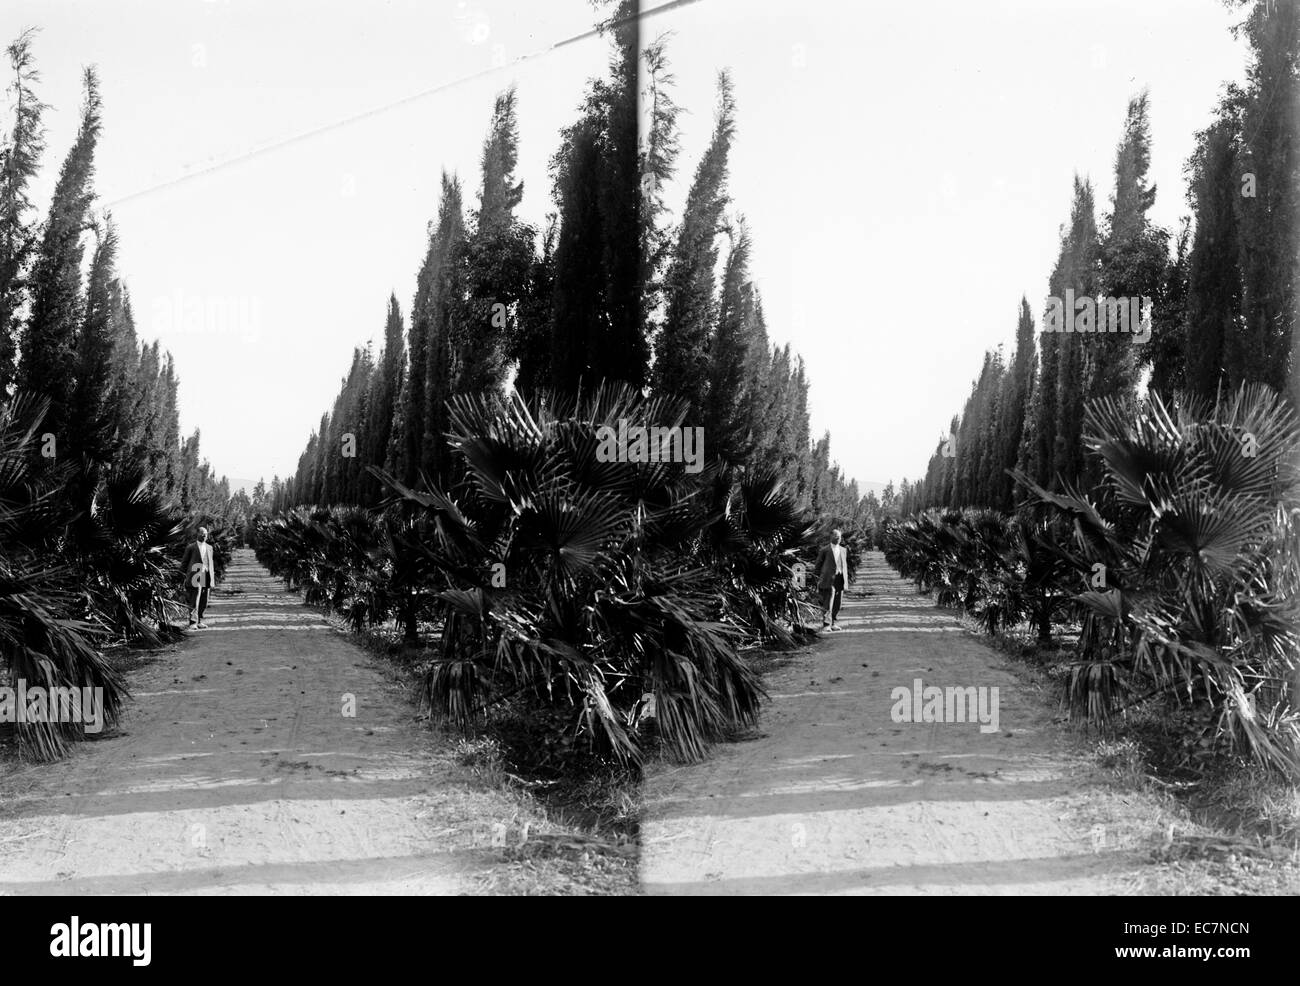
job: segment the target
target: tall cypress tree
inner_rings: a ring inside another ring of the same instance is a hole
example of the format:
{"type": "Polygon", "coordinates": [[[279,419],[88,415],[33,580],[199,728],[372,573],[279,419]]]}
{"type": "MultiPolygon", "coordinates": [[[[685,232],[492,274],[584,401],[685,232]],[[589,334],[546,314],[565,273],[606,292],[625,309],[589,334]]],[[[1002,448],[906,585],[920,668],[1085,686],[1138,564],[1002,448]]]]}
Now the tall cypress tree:
{"type": "Polygon", "coordinates": [[[1242,170],[1254,178],[1254,195],[1242,195],[1244,174],[1234,183],[1240,212],[1241,284],[1240,374],[1230,377],[1233,387],[1244,381],[1261,381],[1283,393],[1292,385],[1300,398],[1300,384],[1287,377],[1294,358],[1292,344],[1296,326],[1296,285],[1300,275],[1300,4],[1278,2],[1257,2],[1241,27],[1254,54],[1248,70],[1241,119],[1242,170]]]}
{"type": "MultiPolygon", "coordinates": [[[[161,361],[156,398],[159,402],[159,410],[157,420],[158,430],[154,438],[153,456],[160,465],[154,474],[160,476],[165,487],[170,494],[177,495],[183,486],[184,470],[181,455],[180,425],[178,410],[178,381],[173,358],[169,352],[163,352],[161,361]]],[[[198,433],[196,429],[194,440],[197,448],[198,433]]],[[[158,345],[156,341],[154,345],[156,357],[158,345]]]]}
{"type": "Polygon", "coordinates": [[[83,237],[93,196],[92,182],[94,152],[101,128],[101,102],[95,69],[87,68],[84,77],[85,96],[77,138],[60,171],[31,276],[31,312],[21,337],[21,362],[18,373],[19,389],[48,395],[51,403],[44,427],[62,442],[68,441],[74,423],[69,421],[69,407],[75,383],[75,341],[82,317],[81,270],[84,246],[83,237]]]}
{"type": "Polygon", "coordinates": [[[1185,366],[1188,342],[1187,301],[1190,237],[1189,220],[1185,219],[1175,241],[1174,259],[1166,267],[1156,293],[1152,337],[1146,348],[1151,371],[1148,387],[1149,391],[1159,396],[1167,406],[1176,401],[1176,394],[1186,388],[1185,366]]]}
{"type": "Polygon", "coordinates": [[[324,412],[320,420],[314,460],[312,464],[312,483],[308,503],[327,505],[333,502],[333,493],[329,479],[329,466],[333,448],[330,413],[324,412]]]}
{"type": "MultiPolygon", "coordinates": [[[[1116,152],[1115,183],[1111,211],[1107,217],[1107,233],[1101,248],[1101,288],[1104,295],[1114,298],[1150,298],[1154,301],[1159,295],[1168,262],[1168,232],[1152,225],[1147,214],[1155,199],[1157,189],[1146,182],[1150,161],[1150,141],[1148,115],[1148,94],[1145,90],[1129,101],[1124,131],[1116,152]]],[[[1093,367],[1088,398],[1131,396],[1136,384],[1139,363],[1150,363],[1154,352],[1147,344],[1135,345],[1132,335],[1098,333],[1092,340],[1093,367]]],[[[1088,479],[1096,481],[1100,476],[1094,472],[1088,479]]]]}
{"type": "Polygon", "coordinates": [[[463,245],[463,260],[466,289],[462,312],[454,318],[452,390],[461,394],[501,388],[506,378],[508,340],[517,334],[518,307],[528,293],[532,270],[534,229],[517,221],[514,212],[522,198],[523,185],[513,177],[517,161],[517,126],[513,88],[497,98],[489,131],[482,152],[482,188],[473,218],[474,229],[463,245]]]}
{"type": "Polygon", "coordinates": [[[44,147],[43,111],[47,108],[35,95],[34,87],[39,80],[39,74],[33,66],[30,48],[34,31],[28,29],[6,49],[13,76],[7,90],[14,109],[13,125],[0,144],[0,399],[4,396],[14,378],[18,313],[24,301],[26,269],[36,242],[36,234],[30,216],[29,183],[36,173],[44,147]]]}
{"type": "Polygon", "coordinates": [[[400,477],[409,485],[414,485],[421,470],[428,470],[437,454],[433,437],[439,433],[437,423],[431,419],[432,410],[447,399],[446,377],[450,355],[445,327],[447,318],[446,275],[460,235],[462,221],[459,183],[444,171],[442,177],[438,218],[430,224],[426,254],[417,278],[417,290],[413,301],[408,348],[409,366],[402,417],[405,449],[400,477]]]}
{"type": "Polygon", "coordinates": [[[1016,333],[1016,345],[1011,364],[1003,378],[998,403],[998,458],[992,480],[991,504],[1003,510],[1011,510],[1013,495],[1013,482],[1007,471],[1016,467],[1025,429],[1025,421],[1036,364],[1034,335],[1035,329],[1032,311],[1026,298],[1022,296],[1016,333]]]}
{"type": "Polygon", "coordinates": [[[141,465],[136,452],[141,436],[141,416],[139,406],[139,393],[142,386],[138,376],[140,364],[140,349],[129,296],[125,287],[120,281],[115,283],[111,296],[111,323],[113,335],[113,349],[110,405],[114,415],[113,423],[115,467],[120,468],[129,463],[133,466],[141,465]]]}
{"type": "Polygon", "coordinates": [[[554,287],[550,337],[550,384],[569,392],[581,385],[590,389],[604,379],[623,380],[639,388],[645,384],[650,349],[647,340],[646,274],[642,236],[644,229],[638,137],[638,80],[639,24],[636,0],[622,0],[604,27],[615,45],[608,79],[591,85],[580,119],[565,131],[551,166],[559,221],[552,273],[554,287]]]}
{"type": "Polygon", "coordinates": [[[607,358],[609,346],[608,315],[605,308],[606,261],[602,240],[601,217],[597,191],[600,169],[599,131],[595,121],[584,119],[565,133],[563,150],[558,158],[554,182],[559,218],[551,276],[553,287],[551,309],[549,357],[549,384],[559,390],[573,392],[581,385],[591,390],[607,375],[613,376],[613,365],[607,358]]]}
{"type": "Polygon", "coordinates": [[[729,76],[723,71],[718,79],[718,107],[712,138],[699,165],[687,197],[683,217],[665,280],[666,312],[663,326],[657,340],[653,375],[656,391],[678,395],[691,403],[693,417],[703,420],[709,379],[709,336],[716,317],[714,295],[720,221],[726,201],[727,162],[735,131],[735,105],[729,76]]]}
{"type": "Polygon", "coordinates": [[[749,425],[744,416],[746,403],[745,374],[748,363],[746,320],[751,310],[748,264],[751,245],[748,231],[742,216],[729,231],[731,239],[719,299],[717,323],[709,345],[707,392],[704,417],[704,425],[714,453],[726,463],[743,463],[750,450],[748,431],[749,425]]]}
{"type": "MultiPolygon", "coordinates": [[[[1082,474],[1084,462],[1082,431],[1084,403],[1089,397],[1094,375],[1094,347],[1098,336],[1094,333],[1069,332],[1059,335],[1060,347],[1057,369],[1056,405],[1053,409],[1054,433],[1052,437],[1052,454],[1049,475],[1069,483],[1076,483],[1082,474]]],[[[1090,182],[1076,176],[1071,221],[1056,267],[1050,280],[1051,294],[1064,300],[1066,288],[1073,288],[1076,298],[1098,296],[1100,245],[1096,226],[1093,191],[1090,182]]]]}
{"type": "Polygon", "coordinates": [[[507,340],[507,353],[516,362],[515,389],[529,394],[552,383],[552,304],[555,298],[554,258],[557,230],[556,218],[552,214],[543,235],[541,252],[530,265],[525,293],[520,300],[512,330],[507,340]]]}
{"type": "MultiPolygon", "coordinates": [[[[395,405],[400,392],[405,369],[404,328],[401,310],[395,294],[391,294],[388,305],[383,350],[372,378],[368,400],[368,426],[365,438],[365,464],[390,469],[389,449],[394,430],[395,405]]],[[[375,503],[381,495],[379,479],[367,472],[361,479],[359,498],[363,503],[375,503]]]]}
{"type": "Polygon", "coordinates": [[[117,414],[111,405],[113,380],[114,334],[113,322],[116,288],[115,264],[117,235],[111,220],[106,218],[90,267],[84,316],[80,332],[76,340],[75,384],[70,409],[70,416],[76,427],[70,443],[93,462],[108,463],[112,456],[112,431],[117,414]]]}
{"type": "Polygon", "coordinates": [[[603,232],[602,244],[608,281],[605,294],[608,320],[607,342],[601,360],[604,375],[640,386],[646,382],[649,357],[642,248],[643,212],[640,164],[640,0],[620,0],[609,22],[608,30],[614,45],[609,84],[599,88],[600,117],[603,122],[598,190],[603,232]]]}
{"type": "Polygon", "coordinates": [[[1236,199],[1240,196],[1235,147],[1236,120],[1222,117],[1200,134],[1189,168],[1191,178],[1189,193],[1195,211],[1196,226],[1188,262],[1187,311],[1186,386],[1191,393],[1213,399],[1222,384],[1243,378],[1255,354],[1243,352],[1238,328],[1241,292],[1236,199]]]}
{"type": "Polygon", "coordinates": [[[767,416],[771,375],[771,349],[760,294],[756,287],[745,293],[744,320],[745,358],[742,393],[742,420],[745,425],[751,465],[757,465],[764,449],[771,448],[772,423],[767,416]]]}
{"type": "Polygon", "coordinates": [[[460,183],[455,176],[444,173],[438,220],[425,270],[420,273],[426,290],[422,304],[412,315],[426,322],[427,344],[423,418],[424,428],[421,446],[420,467],[434,482],[445,478],[447,461],[444,435],[448,428],[447,402],[455,393],[455,384],[461,369],[456,363],[456,319],[460,315],[464,288],[463,269],[458,262],[465,234],[460,183]]]}
{"type": "Polygon", "coordinates": [[[642,307],[646,315],[647,329],[652,337],[658,330],[649,326],[649,314],[661,310],[663,286],[661,275],[672,250],[672,238],[665,218],[668,212],[663,190],[675,174],[679,145],[677,118],[679,110],[671,94],[676,80],[669,70],[665,36],[659,38],[644,51],[643,59],[648,123],[643,127],[644,149],[641,156],[642,268],[642,307]]]}

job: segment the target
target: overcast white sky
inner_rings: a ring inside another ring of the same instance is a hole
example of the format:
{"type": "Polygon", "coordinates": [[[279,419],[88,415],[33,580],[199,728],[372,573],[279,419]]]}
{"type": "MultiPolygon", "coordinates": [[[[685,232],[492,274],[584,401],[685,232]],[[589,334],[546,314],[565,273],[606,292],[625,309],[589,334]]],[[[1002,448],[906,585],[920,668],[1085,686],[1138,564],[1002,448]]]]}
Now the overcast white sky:
{"type": "MultiPolygon", "coordinates": [[[[940,0],[924,3],[701,0],[646,21],[646,39],[668,29],[683,130],[676,209],[711,129],[715,72],[733,69],[739,112],[730,191],[754,234],[754,268],[774,342],[791,341],[809,365],[813,437],[830,428],[833,454],[852,477],[877,482],[922,474],[936,438],[963,401],[986,348],[1012,343],[1020,294],[1040,312],[1076,170],[1093,178],[1100,212],[1108,206],[1114,150],[1130,95],[1151,88],[1155,220],[1172,228],[1187,211],[1182,167],[1226,80],[1243,77],[1246,52],[1227,30],[1236,16],[1217,0],[940,0]]],[[[609,46],[595,38],[513,65],[513,60],[589,29],[594,15],[585,0],[388,0],[5,0],[0,27],[5,43],[27,25],[42,27],[35,46],[49,112],[46,167],[36,197],[42,210],[76,128],[80,66],[99,65],[106,108],[96,187],[120,226],[121,262],[143,338],[159,337],[179,365],[182,428],[201,428],[203,455],[234,480],[288,474],[349,365],[352,347],[381,336],[389,291],[408,310],[443,167],[460,172],[470,202],[478,187],[478,154],[496,91],[518,82],[524,217],[539,224],[551,207],[546,166],[590,76],[604,72],[609,46]],[[137,192],[260,147],[494,66],[506,66],[477,80],[145,195],[137,192]],[[225,309],[211,324],[186,324],[191,302],[225,309]]]]}

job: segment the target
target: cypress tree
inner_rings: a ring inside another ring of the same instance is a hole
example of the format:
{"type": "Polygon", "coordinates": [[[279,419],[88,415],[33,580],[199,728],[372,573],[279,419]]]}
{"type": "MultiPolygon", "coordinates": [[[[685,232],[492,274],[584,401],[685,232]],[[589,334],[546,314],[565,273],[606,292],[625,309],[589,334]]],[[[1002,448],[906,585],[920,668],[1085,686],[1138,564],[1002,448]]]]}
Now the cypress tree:
{"type": "Polygon", "coordinates": [[[84,75],[85,96],[77,138],[60,171],[31,276],[31,311],[21,338],[21,363],[17,371],[20,390],[49,395],[51,403],[43,428],[67,443],[73,429],[69,416],[75,380],[75,340],[82,319],[81,268],[84,247],[83,238],[93,194],[92,184],[94,152],[101,128],[101,101],[96,73],[92,67],[84,75]]]}
{"type": "Polygon", "coordinates": [[[719,225],[726,202],[727,160],[734,137],[735,105],[729,76],[723,71],[718,79],[718,106],[712,138],[697,169],[687,197],[683,217],[665,280],[666,310],[663,326],[657,340],[653,376],[655,389],[661,393],[673,393],[689,401],[696,420],[703,419],[709,379],[709,336],[716,317],[714,295],[719,225]]]}
{"type": "MultiPolygon", "coordinates": [[[[184,477],[181,453],[180,428],[178,412],[178,381],[172,356],[166,351],[162,356],[155,399],[160,402],[151,456],[159,465],[154,475],[160,476],[164,486],[170,494],[177,495],[181,489],[184,477]]],[[[158,346],[155,341],[154,346],[156,359],[158,346]]],[[[196,429],[195,442],[198,434],[196,429]]]]}
{"type": "MultiPolygon", "coordinates": [[[[395,295],[391,293],[388,306],[383,348],[378,365],[371,377],[370,392],[367,399],[368,421],[365,438],[364,464],[390,469],[389,448],[394,432],[395,403],[400,392],[405,369],[404,328],[400,306],[395,295]]],[[[362,503],[375,503],[382,495],[379,479],[368,472],[361,477],[359,497],[362,503]]]]}
{"type": "Polygon", "coordinates": [[[91,263],[81,330],[76,339],[75,385],[70,406],[70,416],[76,427],[70,443],[92,461],[105,464],[111,461],[111,446],[113,427],[117,414],[110,404],[114,379],[114,315],[116,288],[115,265],[117,238],[111,219],[106,220],[91,263]]]}
{"type": "Polygon", "coordinates": [[[1236,198],[1240,196],[1234,147],[1237,125],[1231,118],[1221,118],[1201,133],[1189,167],[1191,178],[1189,192],[1197,221],[1188,262],[1187,309],[1186,386],[1190,392],[1213,400],[1221,384],[1244,378],[1253,355],[1243,351],[1238,329],[1241,296],[1236,198]]]}
{"type": "Polygon", "coordinates": [[[615,43],[609,79],[591,84],[580,119],[563,132],[561,146],[551,163],[559,226],[554,255],[550,366],[550,382],[555,388],[572,391],[581,383],[589,390],[604,379],[625,381],[638,388],[645,385],[649,355],[644,251],[638,115],[639,18],[636,0],[622,0],[603,28],[615,43]]]}
{"type": "Polygon", "coordinates": [[[423,414],[424,431],[421,446],[420,468],[434,481],[445,479],[447,460],[444,436],[448,427],[446,403],[456,391],[456,383],[462,368],[457,364],[456,319],[460,314],[464,288],[463,269],[458,262],[464,237],[461,189],[457,177],[444,174],[438,221],[425,270],[421,272],[422,283],[427,287],[423,306],[418,306],[412,317],[425,319],[427,336],[425,399],[423,414]]]}
{"type": "Polygon", "coordinates": [[[1233,186],[1240,215],[1241,320],[1238,371],[1229,377],[1232,387],[1247,381],[1262,381],[1280,392],[1288,392],[1293,335],[1296,330],[1296,284],[1300,274],[1300,4],[1265,2],[1255,4],[1241,28],[1253,52],[1242,102],[1238,145],[1242,151],[1241,171],[1233,186]],[[1247,172],[1253,179],[1253,195],[1242,194],[1247,172]]]}
{"type": "MultiPolygon", "coordinates": [[[[1052,457],[1049,475],[1074,484],[1082,475],[1084,459],[1081,437],[1084,401],[1090,397],[1094,378],[1094,348],[1097,336],[1093,333],[1068,332],[1060,335],[1060,348],[1057,369],[1056,405],[1053,409],[1052,457]]],[[[1089,181],[1076,177],[1070,228],[1050,282],[1052,296],[1064,300],[1066,288],[1073,288],[1076,297],[1097,298],[1100,247],[1095,219],[1093,191],[1089,181]]],[[[1070,319],[1073,313],[1065,312],[1065,318],[1070,319]]]]}
{"type": "Polygon", "coordinates": [[[474,229],[462,248],[466,292],[462,311],[454,320],[452,390],[458,394],[500,389],[505,383],[508,339],[515,334],[518,306],[528,292],[532,265],[534,229],[515,220],[514,211],[522,198],[523,184],[513,179],[517,160],[517,124],[515,114],[515,91],[511,89],[498,97],[482,154],[483,183],[478,208],[473,217],[474,229]]]}
{"type": "Polygon", "coordinates": [[[606,260],[602,241],[601,216],[597,193],[600,171],[600,147],[596,122],[584,119],[566,133],[554,180],[559,219],[551,278],[553,282],[548,366],[550,387],[570,393],[582,386],[591,391],[605,376],[615,376],[613,361],[607,358],[609,343],[608,315],[605,309],[606,260]]]}
{"type": "Polygon", "coordinates": [[[724,269],[718,307],[717,323],[711,339],[708,355],[708,371],[704,423],[714,453],[726,463],[742,463],[749,453],[748,424],[744,417],[746,403],[745,374],[748,363],[746,318],[751,317],[750,285],[748,267],[750,239],[742,217],[729,232],[731,241],[724,269]]]}
{"type": "Polygon", "coordinates": [[[36,174],[44,147],[43,112],[47,107],[36,97],[34,87],[39,80],[39,73],[33,66],[30,48],[34,31],[29,29],[21,34],[6,50],[13,76],[7,90],[14,109],[13,124],[0,146],[0,398],[4,397],[14,378],[18,313],[24,302],[26,284],[24,276],[37,239],[30,217],[29,183],[36,174]]]}
{"type": "Polygon", "coordinates": [[[672,250],[672,238],[665,219],[667,212],[664,189],[675,174],[679,145],[677,118],[679,110],[671,94],[675,80],[668,68],[665,37],[660,37],[644,51],[643,57],[648,123],[644,128],[644,150],[641,156],[642,266],[642,305],[648,328],[650,313],[661,310],[663,286],[661,275],[672,250]]]}
{"type": "Polygon", "coordinates": [[[1189,220],[1185,220],[1176,238],[1174,259],[1166,267],[1155,297],[1155,309],[1152,339],[1147,345],[1151,370],[1148,389],[1159,396],[1167,406],[1174,402],[1176,394],[1186,387],[1185,367],[1188,342],[1187,321],[1187,300],[1190,234],[1189,220]]]}
{"type": "Polygon", "coordinates": [[[742,420],[746,428],[746,444],[751,450],[751,465],[755,465],[762,459],[763,451],[772,447],[772,421],[767,417],[770,400],[771,366],[772,353],[759,291],[755,288],[746,293],[744,313],[745,360],[742,394],[742,420]]]}
{"type": "MultiPolygon", "coordinates": [[[[1111,298],[1158,298],[1168,262],[1168,232],[1152,225],[1147,214],[1155,199],[1157,189],[1146,182],[1150,161],[1150,141],[1148,115],[1148,94],[1145,90],[1129,102],[1124,131],[1116,152],[1115,183],[1111,211],[1107,217],[1107,233],[1101,248],[1100,293],[1111,298]]],[[[1131,396],[1136,385],[1139,363],[1150,363],[1153,351],[1149,342],[1135,345],[1132,335],[1099,332],[1090,340],[1094,362],[1088,398],[1131,396]]],[[[1088,477],[1091,482],[1100,478],[1095,472],[1088,477]]]]}
{"type": "Polygon", "coordinates": [[[992,489],[991,504],[1005,511],[1011,509],[1013,482],[1007,471],[1015,468],[1025,432],[1025,421],[1036,363],[1033,315],[1027,299],[1022,296],[1016,333],[1016,345],[1009,370],[1003,377],[998,403],[998,421],[997,425],[999,458],[991,481],[992,489]]]}

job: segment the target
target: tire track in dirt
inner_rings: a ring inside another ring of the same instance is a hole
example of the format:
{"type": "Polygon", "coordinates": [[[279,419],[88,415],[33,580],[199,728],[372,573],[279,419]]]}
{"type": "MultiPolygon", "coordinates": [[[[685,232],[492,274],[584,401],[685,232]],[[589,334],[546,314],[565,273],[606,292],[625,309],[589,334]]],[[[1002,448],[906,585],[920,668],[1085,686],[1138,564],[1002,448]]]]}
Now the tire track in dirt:
{"type": "Polygon", "coordinates": [[[0,777],[0,894],[289,893],[458,893],[483,867],[482,836],[488,820],[514,808],[456,774],[447,756],[430,753],[435,741],[418,723],[401,689],[387,681],[362,650],[261,568],[249,550],[240,550],[211,601],[208,624],[128,677],[133,696],[118,732],[81,745],[69,760],[47,765],[15,765],[0,777]],[[356,696],[356,716],[342,715],[344,692],[356,696]]]}
{"type": "Polygon", "coordinates": [[[1088,768],[1070,738],[1054,721],[1055,703],[1024,677],[1012,675],[1008,661],[890,569],[879,552],[866,553],[841,615],[842,630],[798,654],[764,679],[771,696],[760,721],[758,738],[719,747],[707,763],[687,766],[658,765],[647,773],[641,859],[641,887],[650,894],[1088,894],[1111,892],[1145,865],[1137,852],[1106,838],[1106,832],[1141,828],[1141,820],[1108,819],[1098,834],[1096,805],[1090,804],[1088,768]],[[925,686],[998,687],[999,730],[981,733],[979,722],[893,722],[894,687],[912,688],[919,677],[925,686]]]}

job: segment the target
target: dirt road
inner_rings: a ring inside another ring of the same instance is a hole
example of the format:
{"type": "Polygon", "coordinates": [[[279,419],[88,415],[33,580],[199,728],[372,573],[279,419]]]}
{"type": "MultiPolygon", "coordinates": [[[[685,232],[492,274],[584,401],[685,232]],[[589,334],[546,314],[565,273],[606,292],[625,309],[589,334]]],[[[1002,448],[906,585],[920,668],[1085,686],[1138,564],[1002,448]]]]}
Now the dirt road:
{"type": "Polygon", "coordinates": [[[721,747],[707,764],[652,770],[646,784],[641,866],[642,887],[651,894],[1049,894],[1104,893],[1141,866],[1135,851],[1117,848],[1141,821],[1098,816],[1086,793],[1085,769],[1053,720],[1055,703],[1011,673],[1004,658],[915,591],[874,552],[866,555],[841,617],[844,629],[799,655],[765,679],[771,695],[756,739],[721,747]],[[998,730],[982,732],[980,722],[895,722],[893,688],[915,690],[917,678],[926,686],[998,688],[998,730]]]}
{"type": "Polygon", "coordinates": [[[506,809],[489,793],[457,784],[414,718],[410,704],[356,646],[258,566],[250,551],[240,550],[208,611],[209,625],[129,677],[133,696],[119,733],[83,744],[70,760],[0,775],[0,894],[305,893],[457,893],[476,868],[474,846],[486,843],[489,823],[506,809]],[[355,717],[344,714],[347,695],[355,698],[355,717]]]}

